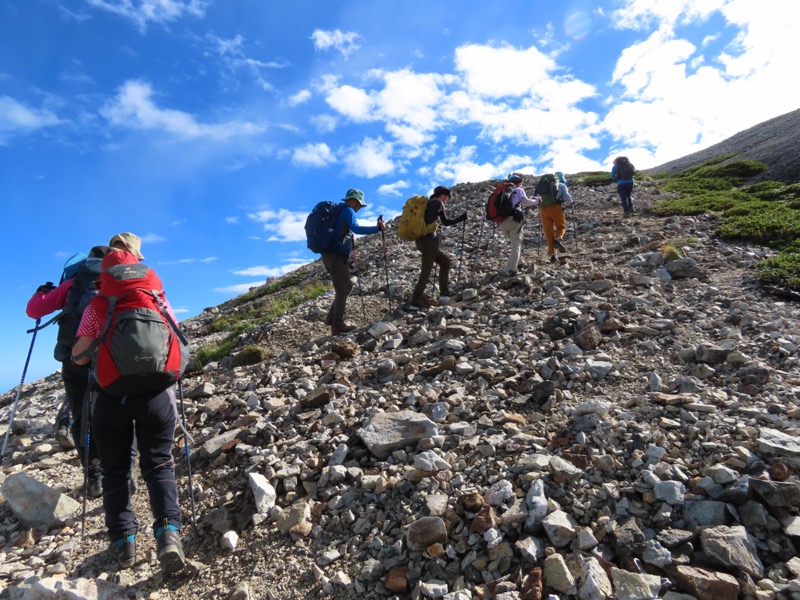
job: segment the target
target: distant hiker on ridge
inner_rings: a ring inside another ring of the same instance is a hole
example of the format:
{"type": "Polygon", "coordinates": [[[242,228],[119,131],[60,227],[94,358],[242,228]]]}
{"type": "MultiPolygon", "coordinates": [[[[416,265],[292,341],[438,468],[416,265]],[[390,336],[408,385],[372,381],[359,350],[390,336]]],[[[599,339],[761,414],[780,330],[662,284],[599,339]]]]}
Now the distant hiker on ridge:
{"type": "Polygon", "coordinates": [[[357,327],[344,321],[347,299],[353,288],[349,265],[349,258],[354,242],[350,232],[365,236],[385,230],[385,224],[380,217],[375,226],[360,226],[356,220],[356,212],[366,205],[363,191],[351,187],[340,203],[324,201],[317,204],[307,219],[305,226],[308,248],[321,255],[322,263],[331,278],[335,294],[334,299],[325,320],[325,324],[330,326],[332,335],[338,335],[350,332],[357,327]]]}
{"type": "MultiPolygon", "coordinates": [[[[56,287],[49,282],[39,287],[27,303],[26,313],[29,317],[38,319],[59,310],[57,342],[54,351],[54,358],[61,363],[61,376],[72,417],[69,433],[72,438],[71,446],[76,448],[81,464],[85,459],[85,441],[81,435],[83,403],[86,396],[89,379],[89,366],[74,364],[71,360],[71,352],[76,340],[76,333],[84,310],[96,292],[95,280],[99,277],[101,260],[111,249],[106,246],[94,246],[88,254],[81,252],[71,257],[65,265],[60,284],[56,287]]],[[[101,475],[96,449],[90,445],[88,470],[89,474],[88,491],[89,496],[97,497],[102,494],[101,475]]],[[[64,424],[57,422],[57,438],[62,446],[68,445],[64,438],[64,424]]]]}
{"type": "MultiPolygon", "coordinates": [[[[437,186],[424,206],[424,213],[422,213],[423,235],[415,239],[415,244],[421,255],[421,271],[410,301],[410,307],[415,308],[424,308],[439,305],[436,300],[426,296],[425,292],[434,263],[438,264],[440,268],[439,286],[440,296],[452,296],[449,286],[450,258],[440,250],[440,235],[437,229],[437,220],[447,227],[467,220],[467,211],[455,219],[448,218],[444,209],[444,205],[451,195],[450,189],[444,186],[437,186]]],[[[404,214],[398,226],[398,235],[400,235],[403,224],[404,214]]],[[[406,203],[412,202],[413,198],[406,203]]]]}
{"type": "Polygon", "coordinates": [[[635,168],[628,158],[624,156],[619,156],[614,159],[611,174],[611,178],[617,185],[617,190],[621,203],[623,211],[623,218],[630,218],[635,212],[632,200],[632,192],[634,185],[635,168]]]}

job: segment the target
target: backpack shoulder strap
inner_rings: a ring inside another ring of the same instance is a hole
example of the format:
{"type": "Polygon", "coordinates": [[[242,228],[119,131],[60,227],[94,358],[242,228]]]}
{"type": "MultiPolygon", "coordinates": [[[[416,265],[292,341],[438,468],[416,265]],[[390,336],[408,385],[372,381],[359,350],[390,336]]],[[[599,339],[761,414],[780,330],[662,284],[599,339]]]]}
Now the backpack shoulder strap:
{"type": "Polygon", "coordinates": [[[167,320],[169,324],[180,340],[183,345],[188,346],[189,344],[189,340],[174,320],[164,305],[156,290],[150,290],[149,292],[154,298],[159,310],[167,320]]]}

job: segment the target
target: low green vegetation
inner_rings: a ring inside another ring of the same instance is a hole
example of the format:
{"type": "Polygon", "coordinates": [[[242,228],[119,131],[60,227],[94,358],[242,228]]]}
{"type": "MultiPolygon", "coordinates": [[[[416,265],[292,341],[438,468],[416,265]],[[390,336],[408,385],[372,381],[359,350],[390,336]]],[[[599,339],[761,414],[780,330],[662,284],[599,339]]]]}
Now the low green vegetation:
{"type": "Polygon", "coordinates": [[[281,290],[298,285],[305,279],[309,272],[307,269],[300,269],[290,273],[277,280],[258,287],[240,296],[233,300],[233,305],[237,307],[265,296],[271,295],[281,290]]]}
{"type": "MultiPolygon", "coordinates": [[[[200,348],[196,356],[197,361],[200,366],[227,356],[238,346],[240,336],[261,327],[303,303],[321,295],[330,289],[330,285],[319,282],[315,282],[298,285],[303,279],[305,275],[292,274],[292,275],[247,293],[237,298],[234,303],[234,307],[241,307],[238,311],[219,316],[209,326],[210,333],[226,332],[227,334],[220,342],[200,348]],[[244,308],[242,298],[249,296],[250,305],[244,308]]],[[[250,351],[240,360],[249,360],[255,355],[255,351],[250,351]]],[[[262,358],[254,362],[264,361],[265,353],[262,358]]],[[[256,346],[252,346],[258,350],[266,352],[256,346]]]]}
{"type": "Polygon", "coordinates": [[[243,366],[256,364],[264,361],[267,357],[267,353],[265,349],[255,345],[247,345],[232,357],[232,362],[233,366],[243,366]]]}
{"type": "Polygon", "coordinates": [[[763,171],[765,164],[747,160],[733,160],[736,155],[725,155],[675,174],[656,174],[654,178],[660,190],[677,193],[657,203],[652,210],[658,215],[694,215],[713,213],[721,216],[722,220],[717,234],[725,240],[750,242],[775,249],[779,252],[776,256],[765,260],[757,265],[759,280],[778,289],[800,291],[800,183],[787,184],[775,181],[764,181],[748,186],[747,180],[763,171]]]}

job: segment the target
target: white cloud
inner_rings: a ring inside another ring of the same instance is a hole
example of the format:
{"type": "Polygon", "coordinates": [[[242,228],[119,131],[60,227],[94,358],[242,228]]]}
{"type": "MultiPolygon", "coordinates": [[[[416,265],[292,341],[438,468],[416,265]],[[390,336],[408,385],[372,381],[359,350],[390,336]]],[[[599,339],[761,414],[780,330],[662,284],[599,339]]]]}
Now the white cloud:
{"type": "Polygon", "coordinates": [[[120,89],[116,98],[108,102],[99,112],[114,125],[136,129],[163,131],[181,138],[198,138],[203,137],[219,141],[224,141],[234,137],[260,134],[265,130],[265,126],[249,122],[236,120],[215,124],[207,124],[199,123],[196,118],[188,113],[176,110],[159,108],[152,100],[153,91],[150,85],[141,81],[127,81],[120,89]]]}
{"type": "Polygon", "coordinates": [[[163,237],[153,233],[147,233],[147,234],[140,236],[143,245],[146,244],[153,244],[165,242],[168,240],[163,237]]]}
{"type": "Polygon", "coordinates": [[[260,286],[264,284],[264,280],[254,281],[256,282],[237,284],[213,289],[213,291],[224,294],[230,294],[237,295],[245,293],[256,287],[260,286]]]}
{"type": "Polygon", "coordinates": [[[88,0],[90,5],[118,15],[132,21],[140,31],[144,32],[148,23],[164,23],[176,20],[185,16],[203,17],[209,3],[205,0],[88,0]]]}
{"type": "Polygon", "coordinates": [[[293,260],[293,261],[277,267],[255,266],[233,271],[233,274],[242,276],[253,277],[257,276],[270,277],[277,277],[287,273],[293,271],[307,263],[308,261],[293,260]]]}
{"type": "Polygon", "coordinates": [[[360,36],[354,32],[343,32],[340,30],[326,30],[316,29],[312,34],[311,38],[314,43],[314,47],[318,50],[327,50],[332,48],[339,51],[346,59],[351,53],[360,48],[356,41],[360,36]]]}
{"type": "Polygon", "coordinates": [[[477,151],[476,146],[462,146],[457,148],[456,152],[446,157],[435,165],[434,172],[438,180],[446,184],[466,182],[478,182],[503,176],[502,171],[495,165],[487,162],[480,164],[474,161],[477,151]]]}
{"type": "Polygon", "coordinates": [[[391,157],[394,145],[381,139],[366,138],[359,144],[348,146],[342,160],[347,166],[349,172],[355,175],[368,178],[372,178],[395,171],[396,167],[391,157]]]}
{"type": "Polygon", "coordinates": [[[309,90],[301,90],[295,94],[291,95],[288,100],[289,106],[297,106],[306,102],[310,99],[312,95],[309,90]]]}
{"type": "Polygon", "coordinates": [[[550,74],[558,68],[554,60],[533,46],[523,49],[519,49],[508,46],[496,47],[474,44],[466,44],[456,49],[455,54],[456,70],[463,74],[466,92],[490,98],[515,97],[530,95],[545,100],[552,92],[548,82],[542,79],[550,79],[550,74]]]}
{"type": "Polygon", "coordinates": [[[357,122],[363,122],[372,120],[376,117],[372,113],[375,104],[374,100],[367,92],[349,85],[343,85],[329,90],[325,101],[334,109],[343,115],[352,119],[357,122]]]}
{"type": "Polygon", "coordinates": [[[236,224],[240,221],[238,216],[229,216],[225,218],[225,222],[229,224],[236,224]]]}
{"type": "Polygon", "coordinates": [[[220,38],[209,34],[206,38],[211,42],[213,50],[219,55],[225,68],[231,72],[234,85],[239,85],[239,72],[243,71],[250,74],[258,85],[266,91],[274,91],[274,87],[266,78],[265,71],[286,68],[290,64],[285,60],[270,60],[266,61],[248,56],[246,52],[245,41],[240,34],[231,39],[220,38]]]}
{"type": "Polygon", "coordinates": [[[263,229],[269,234],[266,241],[293,242],[306,240],[304,227],[308,214],[305,212],[294,212],[284,209],[276,210],[265,210],[254,213],[248,215],[249,218],[263,224],[263,229]]]}
{"type": "Polygon", "coordinates": [[[391,184],[384,184],[378,187],[378,194],[386,196],[401,196],[404,194],[400,191],[410,188],[410,183],[405,180],[400,180],[396,182],[391,184]]]}
{"type": "Polygon", "coordinates": [[[335,117],[330,115],[320,114],[322,115],[315,115],[310,118],[310,123],[321,133],[331,133],[336,129],[337,121],[335,117]]]}
{"type": "Polygon", "coordinates": [[[198,263],[202,263],[207,264],[219,259],[216,257],[208,257],[200,259],[194,258],[184,258],[176,260],[170,261],[164,261],[157,263],[160,265],[177,265],[198,263]]]}
{"type": "Polygon", "coordinates": [[[48,110],[31,108],[8,96],[0,96],[0,143],[5,132],[11,133],[28,132],[59,124],[60,120],[55,114],[48,110]]]}
{"type": "Polygon", "coordinates": [[[316,167],[325,167],[337,161],[327,144],[323,143],[317,143],[315,144],[309,144],[295,149],[292,154],[292,162],[297,165],[301,166],[316,167]]]}

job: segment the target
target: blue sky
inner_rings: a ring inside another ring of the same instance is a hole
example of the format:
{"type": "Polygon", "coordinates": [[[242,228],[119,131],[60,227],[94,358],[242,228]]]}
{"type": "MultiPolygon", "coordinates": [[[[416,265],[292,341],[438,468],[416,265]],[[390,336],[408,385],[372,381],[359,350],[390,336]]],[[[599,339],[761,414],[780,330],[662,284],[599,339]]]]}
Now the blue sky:
{"type": "MultiPolygon", "coordinates": [[[[513,170],[536,174],[555,168],[568,173],[609,168],[614,155],[625,152],[639,168],[649,168],[713,144],[755,124],[798,108],[793,84],[800,47],[800,4],[793,0],[656,0],[612,1],[356,0],[282,2],[255,0],[0,0],[0,194],[5,218],[0,242],[8,279],[1,300],[4,345],[0,357],[0,391],[18,384],[30,340],[24,304],[40,282],[58,279],[65,258],[126,230],[141,235],[146,262],[156,269],[180,318],[187,318],[315,258],[305,248],[302,225],[316,201],[341,199],[350,186],[364,189],[369,206],[358,214],[364,222],[397,215],[406,197],[429,192],[437,185],[498,178],[513,170]]],[[[55,331],[40,334],[26,380],[31,381],[56,370],[51,355],[55,331]]]]}

